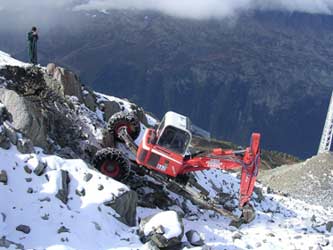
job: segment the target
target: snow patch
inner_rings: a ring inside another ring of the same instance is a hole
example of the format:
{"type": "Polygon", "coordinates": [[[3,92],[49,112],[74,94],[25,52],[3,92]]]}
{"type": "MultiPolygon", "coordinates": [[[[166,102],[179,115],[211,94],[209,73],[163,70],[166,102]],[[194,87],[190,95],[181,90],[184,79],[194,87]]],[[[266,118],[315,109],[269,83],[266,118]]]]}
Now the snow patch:
{"type": "Polygon", "coordinates": [[[144,228],[144,232],[145,236],[147,236],[153,231],[160,226],[162,226],[164,230],[164,234],[163,234],[166,239],[170,239],[174,237],[178,237],[181,233],[182,232],[180,222],[179,224],[177,213],[173,211],[165,211],[167,212],[162,212],[157,214],[151,218],[144,228]]]}
{"type": "Polygon", "coordinates": [[[0,51],[0,68],[2,68],[8,65],[9,66],[16,66],[26,68],[31,66],[30,64],[22,62],[13,58],[8,54],[4,52],[0,51]]]}

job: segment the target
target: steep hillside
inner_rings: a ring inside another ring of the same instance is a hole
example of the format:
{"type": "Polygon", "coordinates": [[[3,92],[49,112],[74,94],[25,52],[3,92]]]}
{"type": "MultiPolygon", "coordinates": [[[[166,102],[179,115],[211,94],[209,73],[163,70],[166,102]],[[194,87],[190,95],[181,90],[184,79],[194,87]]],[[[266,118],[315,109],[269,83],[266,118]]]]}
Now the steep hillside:
{"type": "MultiPolygon", "coordinates": [[[[74,74],[55,65],[45,67],[33,67],[15,60],[5,53],[0,52],[0,196],[6,201],[0,203],[0,247],[6,249],[68,250],[147,249],[157,250],[168,244],[168,249],[219,250],[226,249],[230,250],[259,248],[264,249],[298,249],[331,248],[333,243],[333,210],[329,207],[315,206],[302,201],[272,193],[270,189],[258,184],[251,200],[257,215],[255,220],[238,228],[230,225],[230,220],[214,212],[202,209],[175,193],[168,191],[149,176],[137,176],[132,183],[123,184],[100,174],[88,164],[91,151],[103,145],[101,131],[105,126],[105,118],[118,110],[136,112],[141,118],[141,127],[156,122],[134,104],[122,99],[93,92],[80,84],[74,74]],[[29,129],[29,125],[46,132],[45,137],[38,137],[34,131],[29,129]],[[40,122],[47,117],[59,117],[49,123],[40,122]],[[65,127],[69,122],[73,123],[69,130],[65,127]],[[62,128],[62,133],[55,129],[55,125],[62,128]],[[35,147],[34,143],[41,143],[41,147],[35,147]],[[76,134],[72,129],[78,129],[76,134]]],[[[197,182],[207,189],[210,197],[217,199],[227,208],[239,215],[238,201],[239,181],[237,174],[216,170],[201,172],[197,172],[194,176],[197,182]]]]}
{"type": "MultiPolygon", "coordinates": [[[[48,27],[41,25],[40,55],[42,62],[55,61],[78,72],[84,81],[98,91],[128,98],[160,117],[168,110],[174,110],[190,116],[194,123],[212,132],[213,136],[245,145],[248,137],[254,129],[264,133],[264,146],[270,150],[284,151],[302,158],[313,155],[317,149],[332,87],[332,34],[333,20],[332,16],[279,12],[256,12],[245,14],[236,19],[199,21],[173,18],[156,12],[118,11],[111,11],[107,14],[98,12],[86,13],[69,13],[66,25],[52,26],[48,27]]],[[[22,58],[26,58],[25,45],[21,35],[27,31],[11,29],[1,32],[0,47],[9,51],[22,58]]],[[[13,16],[3,17],[8,26],[13,16]]]]}
{"type": "Polygon", "coordinates": [[[302,163],[286,166],[282,166],[276,169],[267,171],[262,171],[260,174],[260,179],[262,183],[269,186],[276,191],[289,194],[293,197],[307,201],[309,203],[329,207],[333,207],[333,155],[330,153],[325,153],[311,158],[302,163]]]}

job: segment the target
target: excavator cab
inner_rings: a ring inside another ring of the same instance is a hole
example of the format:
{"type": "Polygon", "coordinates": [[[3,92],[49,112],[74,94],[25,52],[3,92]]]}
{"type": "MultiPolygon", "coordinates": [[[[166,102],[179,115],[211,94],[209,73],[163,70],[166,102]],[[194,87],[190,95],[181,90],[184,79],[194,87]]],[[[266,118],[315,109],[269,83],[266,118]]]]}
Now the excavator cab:
{"type": "Polygon", "coordinates": [[[157,145],[178,154],[183,155],[187,152],[188,147],[191,141],[192,137],[190,130],[189,131],[190,125],[190,120],[186,117],[171,111],[166,113],[160,125],[157,130],[157,145]]]}

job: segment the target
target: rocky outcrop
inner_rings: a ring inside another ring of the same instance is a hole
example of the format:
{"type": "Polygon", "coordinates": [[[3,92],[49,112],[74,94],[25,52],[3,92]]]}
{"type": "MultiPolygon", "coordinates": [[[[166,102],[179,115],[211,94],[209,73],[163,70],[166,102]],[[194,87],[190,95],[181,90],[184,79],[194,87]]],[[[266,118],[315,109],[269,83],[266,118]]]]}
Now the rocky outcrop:
{"type": "MultiPolygon", "coordinates": [[[[54,71],[55,79],[38,68],[23,68],[12,66],[8,66],[5,68],[0,69],[0,73],[7,82],[6,88],[0,88],[0,100],[7,108],[11,116],[13,126],[13,130],[22,132],[25,137],[30,138],[35,146],[41,147],[48,152],[53,152],[62,151],[58,154],[69,158],[78,157],[89,160],[99,146],[98,142],[94,135],[89,124],[81,113],[84,112],[88,113],[92,112],[81,106],[80,100],[82,100],[81,84],[73,73],[59,69],[54,71]],[[76,99],[71,99],[68,95],[75,96],[76,99]],[[61,150],[66,147],[68,150],[61,150]]],[[[47,72],[52,73],[53,67],[49,66],[47,72]]],[[[93,124],[97,127],[103,127],[103,123],[99,124],[93,124]]],[[[15,138],[10,141],[16,145],[15,138]]],[[[24,151],[28,148],[21,147],[24,151]]],[[[8,126],[7,131],[10,131],[10,127],[8,126]]]]}
{"type": "Polygon", "coordinates": [[[48,64],[46,69],[47,73],[44,77],[46,84],[58,94],[65,98],[66,95],[71,96],[76,96],[82,103],[83,99],[82,92],[82,88],[81,84],[77,75],[72,72],[61,67],[57,66],[53,63],[49,64],[48,64]]]}

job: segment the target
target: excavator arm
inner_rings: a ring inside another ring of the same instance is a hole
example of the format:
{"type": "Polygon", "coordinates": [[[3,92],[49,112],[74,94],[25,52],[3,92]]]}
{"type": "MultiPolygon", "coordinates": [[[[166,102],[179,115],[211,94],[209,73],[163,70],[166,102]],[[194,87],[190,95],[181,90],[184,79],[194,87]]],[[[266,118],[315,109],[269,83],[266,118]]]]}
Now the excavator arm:
{"type": "Polygon", "coordinates": [[[220,148],[215,149],[211,152],[205,155],[195,157],[191,159],[186,162],[186,166],[183,170],[183,174],[190,172],[211,169],[217,169],[230,170],[237,169],[241,168],[240,189],[239,205],[242,209],[249,201],[253,192],[254,187],[260,164],[260,134],[256,133],[252,133],[251,142],[249,147],[244,150],[235,151],[231,150],[224,150],[220,148]]]}
{"type": "Polygon", "coordinates": [[[240,199],[239,197],[240,207],[242,207],[248,203],[252,195],[255,183],[258,173],[260,165],[260,150],[259,146],[260,142],[260,134],[254,133],[252,136],[250,147],[245,151],[241,173],[240,192],[240,199]]]}

